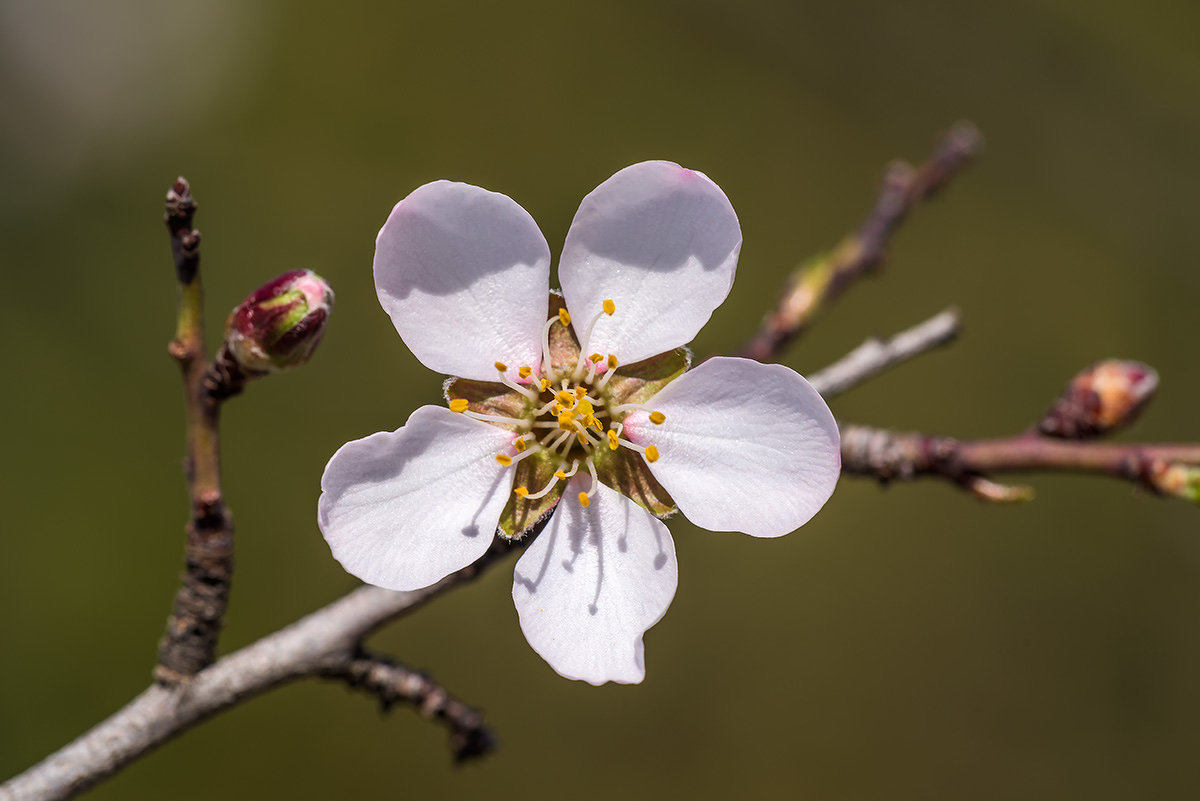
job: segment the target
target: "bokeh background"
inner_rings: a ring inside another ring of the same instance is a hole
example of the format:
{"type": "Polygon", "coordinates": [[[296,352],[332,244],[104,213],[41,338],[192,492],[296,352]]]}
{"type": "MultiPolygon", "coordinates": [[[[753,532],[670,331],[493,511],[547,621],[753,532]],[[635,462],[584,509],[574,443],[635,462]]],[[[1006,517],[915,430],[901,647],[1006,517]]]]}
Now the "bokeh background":
{"type": "MultiPolygon", "coordinates": [[[[111,713],[146,684],[181,564],[184,499],[180,383],[166,351],[176,296],[160,200],[177,173],[189,177],[198,200],[212,344],[226,312],[254,287],[286,269],[311,266],[334,284],[338,301],[324,345],[310,366],[257,384],[225,411],[225,487],[238,524],[238,565],[224,648],[240,647],[356,586],[330,557],[314,521],[323,463],[343,441],[400,425],[415,406],[437,400],[440,380],[413,360],[376,303],[370,271],[374,235],[392,205],[420,183],[447,176],[508,193],[534,214],[556,253],[581,196],[621,166],[660,157],[705,171],[730,195],[746,236],[735,289],[694,345],[700,353],[732,347],[750,333],[788,271],[805,256],[831,245],[863,216],[889,158],[921,159],[936,135],[959,117],[974,120],[989,138],[986,157],[900,231],[886,272],[854,288],[784,359],[799,371],[815,370],[872,334],[888,335],[954,303],[966,318],[962,341],[837,399],[841,419],[971,437],[1012,433],[1032,423],[1076,370],[1101,357],[1140,358],[1161,370],[1161,394],[1130,438],[1195,440],[1200,371],[1195,355],[1200,253],[1200,7],[1189,0],[838,1],[710,0],[497,3],[4,0],[0,4],[0,333],[3,339],[3,556],[0,560],[0,775],[14,774],[111,713]]],[[[671,612],[647,636],[648,679],[641,686],[596,688],[558,678],[523,642],[510,598],[507,567],[388,628],[374,642],[486,710],[503,746],[485,762],[453,769],[440,730],[402,707],[389,716],[342,686],[309,682],[271,693],[195,729],[91,793],[93,799],[432,797],[524,798],[1104,799],[1195,798],[1200,791],[1200,510],[1102,478],[1035,476],[1038,500],[1016,508],[986,508],[940,482],[890,487],[845,479],[828,507],[802,531],[777,541],[711,534],[674,520],[681,580],[671,612]]]]}

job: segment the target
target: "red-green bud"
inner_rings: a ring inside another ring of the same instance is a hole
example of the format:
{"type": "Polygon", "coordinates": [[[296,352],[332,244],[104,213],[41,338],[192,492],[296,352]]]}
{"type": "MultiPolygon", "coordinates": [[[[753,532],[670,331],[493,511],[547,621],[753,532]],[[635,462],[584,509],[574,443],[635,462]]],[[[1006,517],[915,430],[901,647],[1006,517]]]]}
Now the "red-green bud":
{"type": "Polygon", "coordinates": [[[260,374],[302,365],[311,357],[322,338],[334,298],[333,290],[322,278],[309,270],[292,270],[258,288],[230,314],[226,326],[226,346],[239,367],[248,374],[260,374]]]}
{"type": "Polygon", "coordinates": [[[1178,462],[1156,463],[1151,469],[1149,479],[1152,486],[1161,493],[1169,496],[1176,497],[1196,503],[1200,503],[1200,467],[1178,462]]]}
{"type": "Polygon", "coordinates": [[[1083,439],[1105,434],[1132,423],[1154,394],[1158,384],[1157,372],[1145,364],[1130,361],[1106,360],[1092,366],[1075,376],[1063,394],[1039,422],[1039,430],[1043,435],[1069,439],[1083,439]]]}

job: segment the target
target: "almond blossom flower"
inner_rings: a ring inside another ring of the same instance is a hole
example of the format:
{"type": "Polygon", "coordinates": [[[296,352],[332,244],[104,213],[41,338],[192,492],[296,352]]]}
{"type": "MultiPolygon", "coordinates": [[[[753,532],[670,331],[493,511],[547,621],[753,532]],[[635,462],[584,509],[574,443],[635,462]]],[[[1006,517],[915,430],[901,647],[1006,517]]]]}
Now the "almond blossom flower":
{"type": "Polygon", "coordinates": [[[787,367],[734,358],[713,358],[689,371],[688,344],[731,289],[742,238],[736,216],[725,194],[707,176],[667,162],[644,162],[621,170],[585,197],[568,232],[558,269],[562,293],[549,293],[550,248],[530,215],[508,196],[445,180],[423,185],[397,204],[377,237],[374,271],[378,296],[404,342],[426,367],[454,377],[444,385],[448,407],[426,405],[412,413],[404,427],[347,443],[330,459],[323,476],[318,521],[336,559],[351,573],[372,584],[396,590],[422,589],[483,556],[494,535],[518,539],[545,525],[514,568],[513,597],[527,641],[560,675],[596,684],[644,679],[643,633],[663,616],[676,591],[677,566],[672,537],[661,519],[677,510],[701,528],[777,538],[807,522],[830,497],[841,469],[835,420],[816,390],[787,367]]]}

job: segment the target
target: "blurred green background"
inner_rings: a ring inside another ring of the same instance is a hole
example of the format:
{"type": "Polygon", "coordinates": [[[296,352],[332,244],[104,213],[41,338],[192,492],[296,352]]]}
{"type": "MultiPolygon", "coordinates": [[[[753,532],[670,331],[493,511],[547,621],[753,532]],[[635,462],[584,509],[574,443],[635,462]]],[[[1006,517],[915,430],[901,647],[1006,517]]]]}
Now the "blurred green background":
{"type": "MultiPolygon", "coordinates": [[[[986,157],[900,231],[887,272],[854,288],[784,360],[801,371],[815,370],[872,334],[887,335],[956,303],[966,318],[963,340],[837,399],[842,419],[965,436],[1007,435],[1032,423],[1076,370],[1101,357],[1140,358],[1161,370],[1161,394],[1131,438],[1195,440],[1200,368],[1195,361],[1200,163],[1200,7],[1189,0],[726,2],[357,3],[0,1],[0,311],[4,376],[3,557],[0,561],[0,775],[14,774],[109,714],[146,685],[181,563],[184,498],[180,382],[166,351],[176,298],[160,202],[175,175],[186,174],[199,201],[211,340],[230,307],[282,270],[311,266],[334,284],[338,303],[323,347],[309,367],[255,385],[225,412],[225,487],[238,524],[238,565],[224,648],[244,645],[357,585],[330,557],[314,521],[322,465],[343,441],[400,425],[414,406],[438,400],[439,381],[407,352],[376,302],[370,270],[374,235],[393,204],[419,184],[446,176],[506,192],[533,213],[557,253],[580,197],[619,168],[641,159],[666,158],[706,172],[730,195],[746,236],[737,285],[695,344],[699,353],[731,348],[749,334],[795,262],[835,242],[867,210],[886,161],[923,158],[935,135],[959,117],[974,120],[989,139],[986,157]]],[[[802,531],[775,542],[706,533],[674,520],[681,584],[670,613],[647,637],[648,680],[640,686],[594,688],[558,678],[523,642],[512,606],[508,567],[388,628],[375,643],[488,711],[502,748],[483,763],[452,769],[441,730],[401,708],[388,717],[341,686],[309,682],[276,691],[193,730],[93,792],[93,799],[428,797],[550,798],[761,797],[832,799],[1195,798],[1200,791],[1200,510],[1102,479],[1036,476],[1037,501],[1017,508],[985,508],[941,482],[889,487],[845,479],[829,506],[802,531]]]]}

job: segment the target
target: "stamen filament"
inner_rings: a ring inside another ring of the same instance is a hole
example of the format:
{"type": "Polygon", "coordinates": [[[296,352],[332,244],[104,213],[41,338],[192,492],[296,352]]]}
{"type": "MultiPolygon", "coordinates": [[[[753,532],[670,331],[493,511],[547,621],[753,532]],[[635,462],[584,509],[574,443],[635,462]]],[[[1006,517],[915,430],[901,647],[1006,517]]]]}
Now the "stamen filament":
{"type": "Polygon", "coordinates": [[[557,472],[556,472],[547,485],[543,489],[536,493],[530,494],[523,496],[525,500],[535,500],[543,497],[549,493],[558,482],[559,480],[557,472]]]}
{"type": "Polygon", "coordinates": [[[552,399],[533,413],[535,417],[539,417],[552,409],[558,403],[558,399],[552,399]]]}
{"type": "Polygon", "coordinates": [[[589,496],[595,493],[598,487],[599,481],[596,468],[593,459],[589,456],[586,461],[592,480],[591,486],[588,492],[589,496]]]}
{"type": "Polygon", "coordinates": [[[569,442],[573,435],[573,431],[561,431],[548,448],[549,452],[556,455],[563,443],[569,442]]]}
{"type": "Polygon", "coordinates": [[[508,378],[506,372],[500,372],[500,382],[532,401],[536,401],[539,397],[540,393],[529,387],[517,383],[508,378]]]}
{"type": "Polygon", "coordinates": [[[516,457],[503,453],[496,454],[495,459],[500,465],[507,466],[514,465],[523,459],[541,450],[537,448],[531,448],[517,453],[516,457]]]}
{"type": "Polygon", "coordinates": [[[609,368],[604,374],[596,386],[597,389],[602,390],[612,378],[618,365],[618,361],[614,355],[610,353],[607,358],[607,364],[609,368]]]}
{"type": "Polygon", "coordinates": [[[591,320],[586,328],[586,332],[580,342],[581,351],[580,356],[575,369],[576,374],[580,373],[584,366],[585,357],[595,325],[601,317],[605,315],[612,316],[615,311],[615,303],[610,299],[605,299],[602,304],[602,308],[591,320]]]}
{"type": "MultiPolygon", "coordinates": [[[[543,370],[547,370],[552,363],[551,359],[549,343],[549,332],[554,323],[559,321],[556,317],[548,320],[543,328],[542,341],[543,370]]],[[[545,390],[548,382],[544,378],[542,381],[542,389],[545,390]]]]}
{"type": "Polygon", "coordinates": [[[477,412],[465,408],[461,413],[465,416],[483,421],[515,426],[522,431],[528,431],[530,426],[529,421],[523,419],[513,418],[477,412]]]}
{"type": "Polygon", "coordinates": [[[642,446],[625,439],[618,438],[618,444],[636,451],[643,454],[648,462],[655,462],[659,457],[659,453],[657,449],[653,444],[645,446],[642,446]]]}
{"type": "Polygon", "coordinates": [[[649,418],[651,422],[657,425],[663,423],[666,419],[664,414],[658,411],[654,411],[643,405],[634,403],[622,404],[613,406],[610,410],[612,414],[626,414],[633,411],[645,411],[649,413],[649,418]]]}

